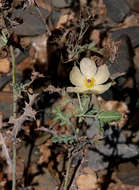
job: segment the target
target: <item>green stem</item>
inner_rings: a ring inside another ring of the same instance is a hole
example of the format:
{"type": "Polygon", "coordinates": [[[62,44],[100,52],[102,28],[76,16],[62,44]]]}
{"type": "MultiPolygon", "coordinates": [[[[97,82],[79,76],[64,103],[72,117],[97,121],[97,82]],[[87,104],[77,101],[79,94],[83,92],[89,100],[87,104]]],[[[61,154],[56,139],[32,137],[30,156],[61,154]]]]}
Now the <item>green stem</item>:
{"type": "Polygon", "coordinates": [[[15,62],[15,58],[13,50],[13,48],[14,47],[10,46],[10,51],[12,59],[11,62],[12,60],[12,78],[13,92],[13,115],[15,119],[16,117],[16,106],[17,94],[15,86],[16,84],[16,71],[15,62]]]}
{"type": "Polygon", "coordinates": [[[83,111],[83,109],[80,97],[79,93],[77,93],[78,100],[79,102],[80,110],[83,111]]]}
{"type": "Polygon", "coordinates": [[[76,117],[85,117],[96,118],[97,115],[91,115],[83,114],[79,114],[81,115],[76,115],[76,117]]]}
{"type": "Polygon", "coordinates": [[[71,121],[70,124],[72,127],[72,129],[74,133],[76,140],[77,142],[78,140],[75,127],[74,126],[71,121]]]}
{"type": "MultiPolygon", "coordinates": [[[[12,65],[12,76],[13,92],[13,117],[16,118],[16,108],[17,94],[15,84],[16,86],[16,70],[15,61],[15,57],[13,49],[13,48],[10,44],[10,50],[12,61],[11,59],[12,65]]],[[[13,161],[12,176],[12,190],[16,190],[16,134],[13,138],[13,161]]]]}
{"type": "Polygon", "coordinates": [[[94,108],[98,110],[99,108],[99,103],[96,95],[94,94],[92,94],[91,100],[94,106],[94,108]]]}
{"type": "Polygon", "coordinates": [[[66,173],[65,180],[64,189],[62,190],[67,190],[68,186],[68,182],[70,169],[72,158],[71,156],[68,161],[68,165],[66,173]]]}

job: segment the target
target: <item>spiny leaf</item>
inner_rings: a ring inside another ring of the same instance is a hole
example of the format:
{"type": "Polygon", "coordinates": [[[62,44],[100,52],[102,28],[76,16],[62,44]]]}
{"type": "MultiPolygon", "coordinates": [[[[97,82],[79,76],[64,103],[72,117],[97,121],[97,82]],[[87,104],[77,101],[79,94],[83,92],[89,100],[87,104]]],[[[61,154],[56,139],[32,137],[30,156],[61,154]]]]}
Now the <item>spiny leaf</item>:
{"type": "Polygon", "coordinates": [[[109,122],[107,123],[117,121],[121,119],[122,117],[121,113],[120,113],[116,111],[106,111],[99,113],[96,117],[96,119],[104,122],[109,122]]]}

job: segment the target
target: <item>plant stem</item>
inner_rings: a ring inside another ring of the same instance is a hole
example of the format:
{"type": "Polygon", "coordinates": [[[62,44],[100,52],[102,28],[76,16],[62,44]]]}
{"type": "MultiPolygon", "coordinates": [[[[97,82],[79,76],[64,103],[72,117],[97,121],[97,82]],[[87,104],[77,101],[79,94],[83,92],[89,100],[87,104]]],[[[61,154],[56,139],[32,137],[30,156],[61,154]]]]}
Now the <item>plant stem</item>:
{"type": "Polygon", "coordinates": [[[94,108],[98,110],[99,108],[99,103],[96,95],[94,94],[92,94],[91,100],[94,106],[94,108]]]}
{"type": "Polygon", "coordinates": [[[65,180],[64,189],[62,190],[67,190],[68,186],[68,181],[70,169],[72,158],[70,155],[68,162],[68,165],[66,173],[65,180]]]}
{"type": "Polygon", "coordinates": [[[79,103],[80,109],[82,111],[83,111],[83,107],[82,106],[80,96],[78,92],[77,95],[79,103]]]}
{"type": "Polygon", "coordinates": [[[13,165],[12,178],[12,190],[16,190],[16,136],[13,140],[13,165]]]}
{"type": "Polygon", "coordinates": [[[74,133],[76,140],[77,142],[78,140],[75,127],[74,126],[71,121],[70,123],[72,127],[72,129],[74,133]]]}
{"type": "Polygon", "coordinates": [[[15,119],[16,117],[16,106],[17,94],[15,86],[16,84],[16,71],[15,62],[15,58],[13,50],[13,48],[14,47],[10,46],[10,51],[12,59],[12,78],[13,92],[13,115],[15,119]]]}
{"type": "MultiPolygon", "coordinates": [[[[16,118],[16,106],[17,96],[16,85],[15,87],[16,83],[16,70],[15,61],[15,57],[12,45],[10,45],[10,50],[12,61],[11,59],[12,63],[12,77],[13,93],[13,117],[16,118]]],[[[13,138],[13,161],[12,176],[12,190],[16,190],[16,135],[14,135],[13,138]]]]}
{"type": "Polygon", "coordinates": [[[79,114],[81,115],[76,115],[76,117],[85,117],[96,118],[98,116],[96,115],[91,115],[83,114],[79,114]]]}

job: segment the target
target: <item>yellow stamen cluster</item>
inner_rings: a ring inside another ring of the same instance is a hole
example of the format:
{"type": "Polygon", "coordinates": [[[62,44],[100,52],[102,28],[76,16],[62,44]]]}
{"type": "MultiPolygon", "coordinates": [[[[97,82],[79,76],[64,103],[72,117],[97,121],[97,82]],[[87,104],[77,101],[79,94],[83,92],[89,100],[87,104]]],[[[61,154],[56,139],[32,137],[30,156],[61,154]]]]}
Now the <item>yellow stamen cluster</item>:
{"type": "Polygon", "coordinates": [[[94,86],[94,78],[93,77],[91,78],[85,78],[85,86],[88,88],[90,88],[94,86]]]}

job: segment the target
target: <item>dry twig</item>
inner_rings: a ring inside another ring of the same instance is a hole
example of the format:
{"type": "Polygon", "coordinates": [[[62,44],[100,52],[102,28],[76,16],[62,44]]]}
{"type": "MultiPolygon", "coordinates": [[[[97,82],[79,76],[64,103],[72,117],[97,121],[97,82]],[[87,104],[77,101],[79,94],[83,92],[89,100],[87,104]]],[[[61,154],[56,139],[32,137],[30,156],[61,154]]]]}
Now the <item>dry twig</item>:
{"type": "Polygon", "coordinates": [[[37,97],[38,94],[33,94],[35,95],[29,95],[29,105],[27,102],[25,105],[24,112],[20,117],[15,119],[12,117],[10,118],[9,123],[13,123],[14,125],[13,132],[12,130],[12,134],[13,138],[15,136],[17,136],[18,132],[21,130],[22,126],[22,125],[24,122],[25,121],[30,119],[31,118],[35,119],[36,112],[37,111],[33,110],[32,106],[34,102],[36,97],[37,97]]]}
{"type": "MultiPolygon", "coordinates": [[[[5,143],[5,140],[1,132],[0,135],[0,143],[2,146],[2,152],[6,160],[8,167],[9,174],[10,173],[12,173],[12,169],[13,165],[12,167],[12,161],[9,155],[9,153],[5,143]]],[[[0,128],[2,128],[2,117],[0,114],[0,128]]]]}

